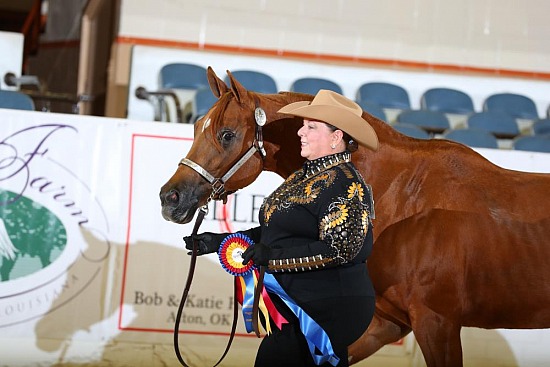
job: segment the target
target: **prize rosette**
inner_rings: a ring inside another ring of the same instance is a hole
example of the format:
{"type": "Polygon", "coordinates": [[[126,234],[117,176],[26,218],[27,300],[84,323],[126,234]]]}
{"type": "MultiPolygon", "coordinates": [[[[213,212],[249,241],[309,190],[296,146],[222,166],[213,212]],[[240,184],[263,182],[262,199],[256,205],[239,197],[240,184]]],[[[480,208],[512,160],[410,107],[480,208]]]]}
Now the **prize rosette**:
{"type": "Polygon", "coordinates": [[[243,259],[242,254],[249,246],[253,245],[253,241],[246,235],[239,233],[235,233],[228,236],[221,242],[218,254],[221,265],[227,272],[234,276],[245,276],[252,272],[255,267],[252,260],[245,265],[242,264],[243,259]]]}

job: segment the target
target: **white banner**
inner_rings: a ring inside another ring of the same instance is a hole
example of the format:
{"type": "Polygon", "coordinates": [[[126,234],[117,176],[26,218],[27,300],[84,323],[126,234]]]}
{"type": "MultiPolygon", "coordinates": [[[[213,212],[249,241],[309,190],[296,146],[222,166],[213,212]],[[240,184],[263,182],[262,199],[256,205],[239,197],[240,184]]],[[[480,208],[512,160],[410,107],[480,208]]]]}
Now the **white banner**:
{"type": "MultiPolygon", "coordinates": [[[[0,365],[10,366],[80,360],[89,361],[101,359],[111,343],[158,343],[169,349],[163,358],[175,361],[171,347],[175,316],[187,274],[189,257],[181,237],[191,234],[192,224],[182,226],[165,221],[160,214],[159,189],[175,171],[177,164],[192,144],[193,126],[136,122],[126,120],[2,110],[0,142],[0,269],[2,277],[0,284],[0,365]]],[[[223,271],[214,255],[199,258],[194,282],[181,322],[183,352],[194,352],[191,361],[204,358],[212,365],[223,351],[232,323],[233,278],[223,271]]],[[[226,207],[210,205],[210,212],[203,223],[201,231],[225,232],[257,226],[257,212],[265,194],[282,182],[278,176],[265,173],[258,181],[234,195],[226,207]]],[[[235,347],[246,349],[246,365],[252,363],[259,340],[247,334],[240,322],[235,347]]],[[[243,364],[243,355],[234,360],[229,356],[226,361],[237,366],[243,364]]],[[[139,353],[132,357],[141,360],[139,353]]]]}

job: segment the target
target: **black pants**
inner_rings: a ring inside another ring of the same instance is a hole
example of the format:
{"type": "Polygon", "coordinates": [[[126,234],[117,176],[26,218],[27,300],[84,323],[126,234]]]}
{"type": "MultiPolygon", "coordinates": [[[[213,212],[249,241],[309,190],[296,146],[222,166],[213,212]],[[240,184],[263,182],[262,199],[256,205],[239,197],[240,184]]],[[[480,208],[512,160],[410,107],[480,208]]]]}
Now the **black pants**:
{"type": "MultiPolygon", "coordinates": [[[[321,326],[328,335],[335,353],[340,359],[338,367],[348,366],[348,360],[347,347],[360,337],[369,325],[374,313],[374,297],[342,297],[331,299],[327,299],[302,305],[303,310],[321,326]]],[[[264,337],[258,350],[254,367],[295,367],[316,366],[311,355],[305,338],[300,329],[298,319],[286,317],[290,324],[285,324],[281,331],[274,327],[273,333],[264,337]]],[[[321,366],[332,367],[328,362],[321,366]]]]}

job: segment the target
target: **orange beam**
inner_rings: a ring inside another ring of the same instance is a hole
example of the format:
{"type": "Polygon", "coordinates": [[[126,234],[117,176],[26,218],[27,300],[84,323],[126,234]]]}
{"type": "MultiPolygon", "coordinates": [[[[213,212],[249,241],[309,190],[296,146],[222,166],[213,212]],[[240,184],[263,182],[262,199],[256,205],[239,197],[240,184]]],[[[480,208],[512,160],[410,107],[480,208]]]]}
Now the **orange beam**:
{"type": "Polygon", "coordinates": [[[193,42],[177,41],[132,37],[118,36],[117,42],[123,44],[132,44],[149,46],[181,48],[205,51],[209,51],[233,53],[241,53],[258,56],[296,58],[328,62],[352,63],[377,67],[414,69],[420,71],[432,71],[452,73],[479,74],[490,76],[520,78],[546,80],[550,80],[550,73],[544,72],[530,71],[507,69],[501,69],[467,66],[400,60],[359,57],[331,54],[317,54],[305,52],[291,51],[281,51],[270,49],[262,49],[249,47],[220,45],[212,44],[200,44],[193,42]]]}

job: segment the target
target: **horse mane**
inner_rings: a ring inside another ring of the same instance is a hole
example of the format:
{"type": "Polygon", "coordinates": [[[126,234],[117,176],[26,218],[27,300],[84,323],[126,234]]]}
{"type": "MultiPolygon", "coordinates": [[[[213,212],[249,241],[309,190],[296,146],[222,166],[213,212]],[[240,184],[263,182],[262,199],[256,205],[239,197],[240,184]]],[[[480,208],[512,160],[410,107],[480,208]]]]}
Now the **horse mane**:
{"type": "Polygon", "coordinates": [[[434,158],[440,159],[444,155],[454,161],[460,157],[465,157],[469,156],[474,158],[478,164],[487,164],[493,166],[498,167],[491,162],[486,158],[468,146],[450,140],[437,138],[421,139],[410,137],[396,130],[388,123],[377,118],[365,111],[362,117],[374,128],[380,140],[384,146],[393,148],[398,151],[404,151],[408,156],[412,152],[419,151],[429,153],[434,158]],[[452,152],[454,154],[446,154],[452,152]]]}

